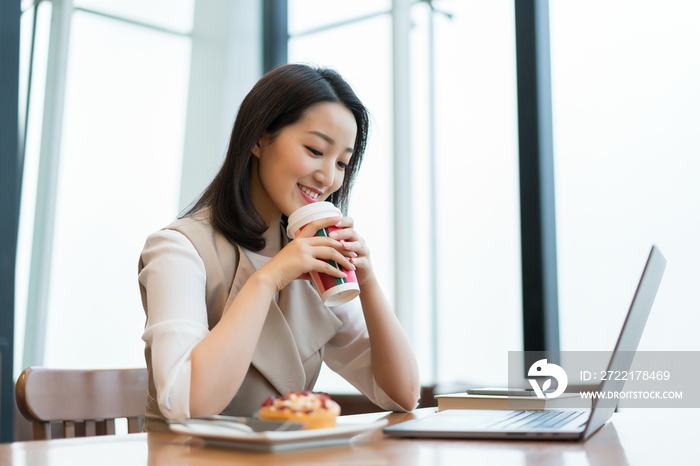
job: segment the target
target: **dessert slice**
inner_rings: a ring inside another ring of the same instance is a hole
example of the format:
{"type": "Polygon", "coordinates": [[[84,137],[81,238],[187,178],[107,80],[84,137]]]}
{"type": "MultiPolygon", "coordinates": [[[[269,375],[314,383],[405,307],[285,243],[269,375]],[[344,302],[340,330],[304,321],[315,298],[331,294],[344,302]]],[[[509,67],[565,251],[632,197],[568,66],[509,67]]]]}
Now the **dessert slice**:
{"type": "Polygon", "coordinates": [[[316,393],[308,391],[292,392],[281,398],[269,397],[264,401],[258,414],[259,419],[282,420],[289,420],[304,423],[307,429],[314,429],[335,427],[337,417],[340,413],[340,406],[325,393],[316,393]]]}

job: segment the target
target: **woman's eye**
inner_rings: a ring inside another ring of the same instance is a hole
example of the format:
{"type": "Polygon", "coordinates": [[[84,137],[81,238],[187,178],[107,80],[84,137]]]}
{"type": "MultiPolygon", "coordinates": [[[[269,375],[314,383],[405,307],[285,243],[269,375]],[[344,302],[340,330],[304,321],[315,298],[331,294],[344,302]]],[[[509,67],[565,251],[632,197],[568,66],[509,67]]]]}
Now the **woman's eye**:
{"type": "Polygon", "coordinates": [[[306,148],[314,155],[317,156],[322,156],[323,154],[323,153],[319,151],[307,146],[306,148]]]}
{"type": "Polygon", "coordinates": [[[339,161],[338,163],[337,161],[338,166],[342,169],[345,170],[347,168],[347,164],[343,162],[339,161]]]}

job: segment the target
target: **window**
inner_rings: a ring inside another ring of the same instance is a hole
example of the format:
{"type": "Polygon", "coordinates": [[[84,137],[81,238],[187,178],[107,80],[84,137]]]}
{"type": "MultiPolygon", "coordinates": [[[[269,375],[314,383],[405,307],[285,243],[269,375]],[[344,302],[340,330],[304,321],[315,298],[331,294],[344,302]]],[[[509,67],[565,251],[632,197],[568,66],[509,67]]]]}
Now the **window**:
{"type": "MultiPolygon", "coordinates": [[[[386,14],[309,34],[302,33],[301,27],[315,28],[326,24],[327,19],[342,21],[357,17],[357,10],[348,11],[335,10],[335,14],[322,17],[313,2],[303,1],[289,1],[289,28],[292,35],[289,44],[289,61],[305,63],[332,68],[339,72],[351,85],[371,114],[371,124],[369,144],[351,197],[349,213],[355,220],[357,228],[371,249],[373,263],[383,289],[389,299],[393,300],[393,199],[391,129],[392,108],[391,99],[391,16],[386,14]],[[309,11],[317,11],[316,16],[309,15],[309,11]],[[300,31],[296,37],[293,31],[300,31]],[[372,53],[366,53],[371,47],[372,53]]],[[[317,386],[317,390],[337,392],[352,392],[356,391],[346,382],[324,366],[317,386]]],[[[328,9],[321,8],[320,13],[328,9]]]]}
{"type": "Polygon", "coordinates": [[[462,381],[479,384],[507,384],[507,351],[522,349],[522,314],[520,273],[520,239],[514,10],[512,1],[468,2],[456,1],[434,1],[436,8],[452,14],[451,20],[439,13],[434,13],[435,43],[436,147],[438,224],[438,282],[437,382],[462,381]]]}
{"type": "MultiPolygon", "coordinates": [[[[182,31],[191,29],[193,1],[171,2],[165,15],[159,2],[75,2],[76,9],[70,12],[70,29],[52,31],[52,41],[59,34],[69,34],[66,82],[63,116],[51,122],[53,128],[43,128],[43,132],[61,130],[59,166],[56,191],[36,183],[41,131],[33,121],[41,121],[43,109],[30,103],[24,190],[18,264],[17,333],[23,334],[29,271],[29,251],[35,227],[46,228],[47,218],[41,217],[32,225],[35,202],[55,202],[55,223],[49,225],[52,246],[46,322],[40,321],[36,339],[45,336],[45,350],[38,356],[40,363],[54,367],[137,367],[143,365],[143,346],[140,340],[144,319],[136,277],[138,256],[147,235],[177,216],[190,54],[190,38],[182,31]],[[91,7],[106,9],[93,11],[91,7]]],[[[47,62],[44,26],[34,53],[35,69],[41,70],[42,55],[47,62]]],[[[25,365],[21,361],[23,338],[16,339],[17,375],[25,365]]],[[[48,23],[48,15],[41,11],[52,4],[43,1],[39,6],[38,24],[48,23]]],[[[34,76],[32,93],[43,88],[41,72],[34,76]]],[[[22,49],[26,47],[25,29],[32,21],[23,18],[22,49]]]]}
{"type": "Polygon", "coordinates": [[[39,156],[41,139],[43,112],[52,6],[51,2],[41,2],[34,8],[24,9],[21,17],[20,28],[20,75],[19,79],[20,131],[23,136],[23,166],[22,197],[20,203],[20,223],[19,227],[15,276],[15,322],[13,375],[16,380],[23,368],[23,352],[30,267],[32,248],[32,237],[37,189],[39,156]],[[34,48],[32,54],[32,36],[34,36],[34,48]],[[34,17],[36,17],[36,27],[34,28],[34,17]]]}
{"type": "Polygon", "coordinates": [[[189,39],[77,11],[73,15],[64,119],[61,164],[57,197],[55,234],[46,340],[46,364],[52,367],[80,366],[119,367],[141,366],[144,362],[140,340],[144,318],[135,277],[138,258],[146,236],[171,221],[177,214],[189,65],[189,39]],[[84,351],[104,346],[106,351],[84,351]],[[90,328],[89,332],[75,332],[80,328],[90,328]]]}
{"type": "Polygon", "coordinates": [[[676,1],[659,5],[629,1],[612,3],[597,1],[581,6],[563,2],[550,2],[555,150],[555,172],[561,338],[562,350],[612,350],[652,243],[657,245],[669,261],[639,350],[689,350],[696,339],[694,329],[700,325],[700,309],[694,291],[700,281],[699,217],[700,201],[700,142],[698,138],[700,95],[700,57],[697,52],[700,33],[693,20],[700,12],[697,1],[676,1]]]}
{"type": "MultiPolygon", "coordinates": [[[[436,339],[431,331],[430,264],[430,193],[429,164],[430,156],[428,67],[430,11],[425,3],[412,6],[411,57],[411,95],[400,97],[410,99],[412,111],[411,152],[404,161],[412,164],[414,242],[415,284],[415,337],[412,343],[419,360],[422,384],[458,381],[506,383],[508,349],[522,349],[517,154],[517,128],[513,2],[503,1],[474,4],[460,1],[435,1],[435,8],[452,14],[451,18],[435,12],[435,134],[437,181],[438,286],[437,327],[436,339]]],[[[391,296],[393,249],[393,227],[392,82],[392,44],[390,6],[386,1],[386,15],[379,9],[328,12],[329,6],[298,0],[289,1],[289,62],[309,62],[337,69],[353,86],[375,117],[368,153],[353,195],[351,212],[372,249],[373,259],[386,293],[391,296]],[[375,225],[371,231],[362,225],[375,225]]],[[[342,384],[324,371],[317,388],[338,391],[342,384]]]]}

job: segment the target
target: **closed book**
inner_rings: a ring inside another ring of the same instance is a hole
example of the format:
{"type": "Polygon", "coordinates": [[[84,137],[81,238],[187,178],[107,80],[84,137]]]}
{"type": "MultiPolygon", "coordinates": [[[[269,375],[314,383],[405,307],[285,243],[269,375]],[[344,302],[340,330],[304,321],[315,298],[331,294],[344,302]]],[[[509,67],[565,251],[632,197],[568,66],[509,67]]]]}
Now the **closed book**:
{"type": "Polygon", "coordinates": [[[530,397],[473,395],[462,392],[452,394],[436,395],[438,406],[438,411],[442,411],[450,409],[473,409],[496,410],[548,410],[555,409],[559,410],[572,409],[590,409],[591,405],[591,400],[581,398],[580,393],[565,393],[555,398],[549,399],[541,399],[535,396],[530,397]]]}

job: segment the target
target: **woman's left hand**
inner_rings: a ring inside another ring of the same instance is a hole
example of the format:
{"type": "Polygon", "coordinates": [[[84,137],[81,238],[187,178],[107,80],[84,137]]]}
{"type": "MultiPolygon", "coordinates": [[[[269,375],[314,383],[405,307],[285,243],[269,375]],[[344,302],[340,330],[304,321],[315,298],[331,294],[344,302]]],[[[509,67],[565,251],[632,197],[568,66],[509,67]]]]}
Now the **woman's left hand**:
{"type": "Polygon", "coordinates": [[[354,219],[349,217],[343,217],[339,223],[334,225],[342,229],[331,232],[329,236],[334,239],[340,241],[346,251],[355,253],[357,257],[350,257],[350,261],[355,265],[358,283],[361,287],[374,279],[374,275],[371,261],[369,248],[365,242],[364,238],[361,237],[354,228],[354,219]]]}

